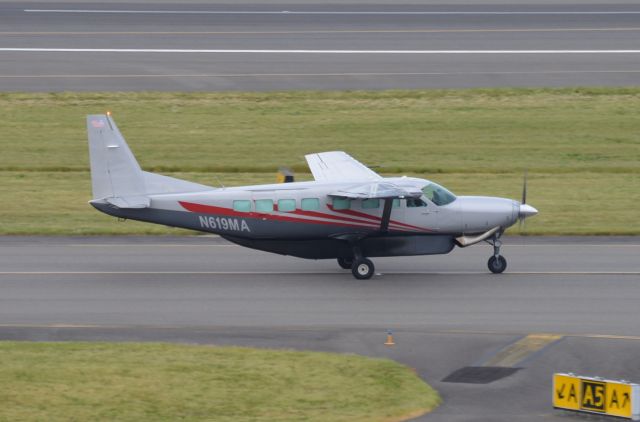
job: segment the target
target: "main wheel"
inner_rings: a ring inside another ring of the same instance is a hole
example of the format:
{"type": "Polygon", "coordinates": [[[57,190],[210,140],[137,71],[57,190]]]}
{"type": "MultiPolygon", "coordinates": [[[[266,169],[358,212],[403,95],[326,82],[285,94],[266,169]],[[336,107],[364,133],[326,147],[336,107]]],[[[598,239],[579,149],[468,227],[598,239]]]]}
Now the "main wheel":
{"type": "Polygon", "coordinates": [[[353,276],[357,279],[363,280],[366,279],[370,279],[373,275],[375,270],[373,262],[365,258],[355,259],[351,268],[353,276]]]}
{"type": "Polygon", "coordinates": [[[503,256],[499,255],[497,257],[495,256],[490,257],[488,261],[488,267],[491,272],[497,274],[504,272],[507,267],[507,262],[506,260],[503,256]]]}
{"type": "Polygon", "coordinates": [[[339,257],[337,260],[339,266],[344,269],[351,269],[353,265],[353,259],[349,258],[339,257]]]}

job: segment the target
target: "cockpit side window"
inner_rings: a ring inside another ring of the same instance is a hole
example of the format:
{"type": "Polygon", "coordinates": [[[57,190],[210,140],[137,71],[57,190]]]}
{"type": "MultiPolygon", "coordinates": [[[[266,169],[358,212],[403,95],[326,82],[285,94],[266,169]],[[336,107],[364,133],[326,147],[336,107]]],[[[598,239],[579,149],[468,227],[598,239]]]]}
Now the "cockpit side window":
{"type": "Polygon", "coordinates": [[[446,205],[456,200],[456,196],[454,194],[443,187],[435,183],[431,183],[422,188],[424,196],[435,204],[439,206],[446,205]]]}
{"type": "Polygon", "coordinates": [[[407,198],[406,202],[406,206],[409,207],[424,207],[428,206],[426,202],[419,198],[407,198]]]}

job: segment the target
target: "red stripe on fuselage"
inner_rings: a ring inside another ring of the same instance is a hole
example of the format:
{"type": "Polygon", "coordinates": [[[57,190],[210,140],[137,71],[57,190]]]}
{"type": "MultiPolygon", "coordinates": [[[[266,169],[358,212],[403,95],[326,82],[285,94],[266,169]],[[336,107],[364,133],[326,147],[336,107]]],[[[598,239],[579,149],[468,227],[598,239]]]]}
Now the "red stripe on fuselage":
{"type": "Polygon", "coordinates": [[[198,213],[220,215],[247,218],[262,219],[276,221],[329,225],[345,227],[372,228],[376,228],[376,226],[366,222],[359,222],[361,226],[338,222],[314,220],[308,219],[291,217],[273,214],[249,212],[239,212],[228,208],[178,201],[181,206],[189,211],[198,213]]]}
{"type": "MultiPolygon", "coordinates": [[[[306,219],[266,213],[244,212],[240,212],[229,208],[193,203],[182,201],[178,201],[181,206],[191,212],[258,219],[257,218],[275,221],[279,221],[328,225],[333,225],[343,227],[356,227],[374,229],[379,228],[379,223],[381,218],[362,213],[351,211],[357,216],[363,216],[378,221],[373,222],[312,211],[306,211],[297,209],[289,214],[334,220],[340,221],[325,221],[306,219]]],[[[399,231],[413,230],[426,231],[431,231],[427,229],[393,221],[389,224],[396,226],[392,229],[399,231]]],[[[340,210],[333,212],[347,211],[351,210],[340,210]]],[[[326,205],[332,210],[331,205],[326,205]]]]}
{"type": "Polygon", "coordinates": [[[344,221],[352,222],[356,222],[362,224],[367,224],[377,226],[380,224],[375,224],[372,222],[355,219],[341,216],[334,215],[313,211],[308,211],[296,209],[296,210],[292,212],[293,214],[306,216],[337,220],[344,221]]]}
{"type": "MultiPolygon", "coordinates": [[[[372,225],[374,227],[379,228],[380,226],[381,219],[377,218],[377,221],[367,221],[336,215],[313,211],[308,211],[296,209],[293,213],[299,215],[329,219],[342,221],[346,221],[372,225]]],[[[402,224],[398,223],[391,222],[390,225],[395,227],[391,227],[395,230],[406,231],[406,228],[402,227],[402,224]]],[[[375,220],[377,217],[369,216],[371,219],[375,220]]]]}
{"type": "MultiPolygon", "coordinates": [[[[349,215],[375,220],[379,222],[383,218],[368,214],[355,211],[349,209],[341,210],[335,210],[331,204],[327,204],[327,207],[331,210],[335,212],[342,213],[349,215]]],[[[404,223],[393,220],[390,220],[390,224],[401,226],[418,230],[431,232],[432,230],[425,228],[404,223]]]]}

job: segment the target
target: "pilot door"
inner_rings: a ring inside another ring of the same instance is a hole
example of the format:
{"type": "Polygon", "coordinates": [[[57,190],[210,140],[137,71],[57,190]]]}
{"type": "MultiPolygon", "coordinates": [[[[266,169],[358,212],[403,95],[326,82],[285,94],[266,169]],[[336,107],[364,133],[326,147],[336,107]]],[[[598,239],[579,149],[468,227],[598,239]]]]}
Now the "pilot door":
{"type": "Polygon", "coordinates": [[[437,206],[423,196],[420,198],[408,198],[402,201],[405,223],[410,225],[433,230],[439,229],[438,216],[439,211],[437,206]]]}

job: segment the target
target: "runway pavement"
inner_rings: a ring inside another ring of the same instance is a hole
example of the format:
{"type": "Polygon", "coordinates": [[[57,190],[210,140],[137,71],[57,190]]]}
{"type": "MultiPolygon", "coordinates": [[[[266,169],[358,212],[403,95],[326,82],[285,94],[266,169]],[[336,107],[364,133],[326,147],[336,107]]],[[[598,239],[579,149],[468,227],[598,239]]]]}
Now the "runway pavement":
{"type": "Polygon", "coordinates": [[[511,4],[424,4],[402,5],[359,2],[353,4],[244,2],[233,4],[164,2],[118,3],[0,2],[0,91],[93,91],[97,90],[124,91],[155,90],[178,91],[429,88],[515,86],[637,85],[640,81],[640,6],[636,3],[543,4],[521,1],[511,4]]]}
{"type": "Polygon", "coordinates": [[[510,263],[505,275],[489,275],[485,265],[492,248],[480,245],[441,256],[375,259],[378,273],[372,280],[358,281],[331,261],[308,261],[250,250],[231,245],[215,237],[100,237],[92,238],[0,237],[0,339],[41,340],[71,340],[170,341],[321,350],[389,357],[413,367],[443,394],[445,404],[421,421],[495,421],[574,420],[550,408],[551,374],[556,370],[640,381],[640,368],[637,364],[640,341],[638,306],[640,298],[640,239],[635,237],[605,238],[507,238],[502,251],[510,263]],[[519,369],[512,375],[487,384],[450,383],[441,380],[465,366],[496,366],[519,369]],[[397,346],[384,346],[387,328],[393,330],[397,346]]]}

